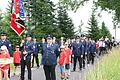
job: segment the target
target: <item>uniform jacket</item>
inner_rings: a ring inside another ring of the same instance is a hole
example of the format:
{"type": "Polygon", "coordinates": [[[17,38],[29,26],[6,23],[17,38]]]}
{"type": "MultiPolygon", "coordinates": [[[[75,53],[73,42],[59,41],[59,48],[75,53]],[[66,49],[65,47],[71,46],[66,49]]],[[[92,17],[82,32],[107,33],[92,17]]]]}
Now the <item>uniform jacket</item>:
{"type": "Polygon", "coordinates": [[[80,42],[84,48],[83,49],[84,53],[88,52],[87,51],[87,42],[84,40],[80,40],[80,42]]]}
{"type": "Polygon", "coordinates": [[[24,59],[25,54],[24,56],[23,53],[25,50],[27,52],[26,57],[26,61],[31,61],[31,55],[33,52],[33,42],[28,42],[26,41],[21,47],[21,52],[22,50],[21,56],[21,60],[25,60],[24,59]]]}
{"type": "Polygon", "coordinates": [[[79,43],[75,42],[73,42],[72,45],[72,54],[75,56],[79,56],[83,54],[84,50],[84,48],[80,42],[79,43]]]}
{"type": "Polygon", "coordinates": [[[89,47],[90,54],[91,53],[95,53],[96,51],[96,43],[91,43],[89,47]]]}
{"type": "Polygon", "coordinates": [[[86,51],[89,55],[89,50],[91,42],[89,41],[87,41],[86,44],[86,51]]]}
{"type": "Polygon", "coordinates": [[[51,43],[53,44],[49,45],[47,44],[49,43],[44,43],[43,45],[43,49],[42,62],[43,65],[56,65],[57,63],[57,56],[59,55],[58,46],[59,48],[58,44],[51,43]]]}
{"type": "Polygon", "coordinates": [[[38,54],[39,50],[39,43],[37,42],[33,42],[33,54],[38,54]]]}
{"type": "Polygon", "coordinates": [[[0,47],[4,45],[6,46],[11,56],[12,56],[12,46],[10,41],[8,40],[3,40],[5,41],[1,40],[0,41],[0,47]]]}

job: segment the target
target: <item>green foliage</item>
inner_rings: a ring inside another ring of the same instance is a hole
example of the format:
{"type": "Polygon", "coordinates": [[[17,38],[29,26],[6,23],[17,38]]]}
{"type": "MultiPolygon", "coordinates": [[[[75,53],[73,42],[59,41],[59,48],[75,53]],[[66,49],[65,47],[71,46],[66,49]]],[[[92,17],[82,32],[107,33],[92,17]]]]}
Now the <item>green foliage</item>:
{"type": "Polygon", "coordinates": [[[78,8],[82,5],[84,5],[84,1],[85,2],[90,0],[60,0],[58,1],[64,5],[66,9],[75,11],[76,12],[78,8]]]}
{"type": "Polygon", "coordinates": [[[120,0],[98,0],[98,5],[101,6],[102,9],[105,10],[109,10],[107,9],[114,11],[115,11],[115,19],[118,21],[120,21],[120,0]]]}
{"type": "Polygon", "coordinates": [[[86,77],[86,80],[120,80],[120,70],[119,72],[120,68],[120,57],[119,59],[120,55],[119,53],[120,51],[119,49],[114,49],[112,52],[112,53],[105,55],[96,65],[94,69],[92,69],[88,70],[86,77]]]}
{"type": "MultiPolygon", "coordinates": [[[[120,22],[120,0],[99,0],[96,2],[93,0],[94,2],[97,6],[97,7],[100,6],[102,6],[100,7],[104,10],[108,10],[106,11],[110,10],[115,11],[115,15],[114,20],[117,20],[115,21],[120,22]]],[[[65,9],[76,11],[82,4],[83,6],[85,2],[89,1],[90,0],[58,0],[67,8],[65,9]]]]}
{"type": "Polygon", "coordinates": [[[90,38],[95,39],[99,39],[100,37],[100,29],[99,29],[97,20],[95,16],[94,11],[93,12],[91,16],[90,20],[88,24],[91,26],[89,27],[88,28],[88,34],[90,38]]]}
{"type": "Polygon", "coordinates": [[[101,31],[101,36],[103,37],[107,36],[110,40],[112,37],[112,36],[110,32],[107,27],[106,27],[104,22],[102,22],[102,27],[100,31],[101,31]]]}
{"type": "Polygon", "coordinates": [[[65,7],[60,4],[59,5],[58,9],[57,13],[58,11],[58,16],[57,20],[58,24],[57,24],[59,29],[62,31],[62,35],[60,35],[66,37],[64,38],[69,38],[73,36],[74,34],[74,25],[71,18],[69,18],[68,14],[65,8],[65,7]]]}
{"type": "Polygon", "coordinates": [[[57,35],[61,33],[59,29],[58,29],[56,25],[55,12],[54,6],[55,8],[55,6],[52,1],[48,0],[36,0],[36,4],[35,2],[33,5],[32,11],[33,9],[32,14],[32,20],[34,24],[32,24],[36,27],[31,31],[35,34],[33,35],[40,36],[45,36],[47,34],[52,34],[57,36],[57,35]]]}

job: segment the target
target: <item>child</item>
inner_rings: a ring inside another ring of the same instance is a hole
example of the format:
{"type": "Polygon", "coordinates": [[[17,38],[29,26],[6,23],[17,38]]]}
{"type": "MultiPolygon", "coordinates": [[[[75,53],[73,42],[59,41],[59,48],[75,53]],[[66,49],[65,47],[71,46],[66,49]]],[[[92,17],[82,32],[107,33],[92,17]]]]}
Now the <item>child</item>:
{"type": "Polygon", "coordinates": [[[65,42],[65,46],[66,58],[65,66],[66,72],[66,77],[68,78],[70,75],[70,70],[71,58],[72,52],[70,48],[69,49],[69,45],[68,42],[65,42]]]}
{"type": "Polygon", "coordinates": [[[19,46],[16,46],[16,52],[15,50],[13,54],[14,62],[14,67],[15,65],[14,71],[14,75],[16,75],[16,70],[17,68],[20,64],[20,59],[21,51],[19,50],[19,46]]]}
{"type": "MultiPolygon", "coordinates": [[[[5,79],[6,80],[10,80],[8,76],[9,64],[0,64],[0,80],[2,80],[3,75],[2,74],[3,72],[5,79]]],[[[0,58],[4,58],[2,59],[6,58],[10,58],[10,56],[8,52],[8,50],[6,46],[1,46],[0,57],[0,58]]]]}
{"type": "Polygon", "coordinates": [[[64,46],[60,46],[60,51],[59,62],[58,62],[60,66],[61,78],[62,79],[66,78],[65,77],[65,56],[66,58],[65,54],[66,54],[64,49],[65,47],[64,46]]]}

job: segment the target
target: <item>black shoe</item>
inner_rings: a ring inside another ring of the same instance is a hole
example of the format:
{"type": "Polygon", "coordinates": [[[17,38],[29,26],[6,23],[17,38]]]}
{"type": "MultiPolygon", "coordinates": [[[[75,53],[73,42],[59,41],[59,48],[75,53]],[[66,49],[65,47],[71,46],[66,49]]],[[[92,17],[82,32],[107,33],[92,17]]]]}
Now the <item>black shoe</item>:
{"type": "Polygon", "coordinates": [[[37,69],[39,69],[39,66],[37,66],[37,69]]]}
{"type": "Polygon", "coordinates": [[[83,68],[80,68],[80,72],[82,69],[83,68]]]}
{"type": "Polygon", "coordinates": [[[85,69],[85,67],[82,68],[85,69]]]}

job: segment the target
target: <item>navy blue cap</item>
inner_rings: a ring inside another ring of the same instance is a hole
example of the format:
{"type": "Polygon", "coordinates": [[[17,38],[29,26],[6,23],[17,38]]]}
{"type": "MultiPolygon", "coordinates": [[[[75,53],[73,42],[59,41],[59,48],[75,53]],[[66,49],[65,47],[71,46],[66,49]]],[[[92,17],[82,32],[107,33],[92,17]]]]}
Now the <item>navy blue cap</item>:
{"type": "Polygon", "coordinates": [[[81,37],[85,37],[85,35],[83,34],[81,34],[81,37]]]}
{"type": "Polygon", "coordinates": [[[47,35],[46,38],[49,39],[47,38],[52,38],[53,40],[53,36],[51,35],[47,35]]]}
{"type": "Polygon", "coordinates": [[[1,32],[1,36],[7,36],[7,33],[3,32],[1,32]]]}
{"type": "Polygon", "coordinates": [[[32,35],[31,34],[27,34],[26,37],[32,37],[32,35]]]}
{"type": "Polygon", "coordinates": [[[81,37],[77,36],[76,35],[75,39],[79,39],[81,37]]]}

